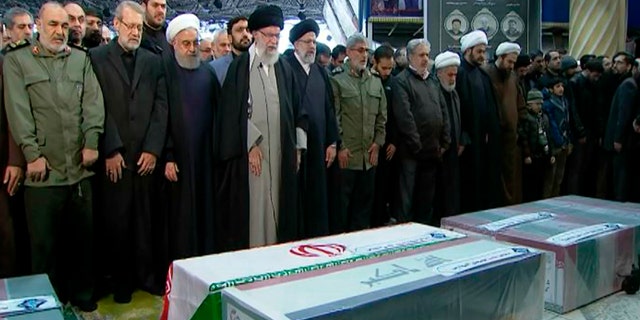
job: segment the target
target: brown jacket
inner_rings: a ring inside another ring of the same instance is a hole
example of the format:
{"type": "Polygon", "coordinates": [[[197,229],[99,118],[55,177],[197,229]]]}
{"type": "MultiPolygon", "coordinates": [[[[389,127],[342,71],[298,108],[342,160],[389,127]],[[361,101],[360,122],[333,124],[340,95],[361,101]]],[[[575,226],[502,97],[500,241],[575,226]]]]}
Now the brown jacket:
{"type": "Polygon", "coordinates": [[[522,199],[521,162],[521,153],[517,144],[518,138],[517,130],[518,126],[518,121],[526,116],[527,111],[524,94],[518,84],[518,80],[517,76],[513,71],[506,73],[498,69],[495,64],[491,63],[483,67],[483,68],[490,77],[498,105],[502,139],[502,159],[501,163],[503,188],[505,200],[508,205],[521,203],[522,199]]]}

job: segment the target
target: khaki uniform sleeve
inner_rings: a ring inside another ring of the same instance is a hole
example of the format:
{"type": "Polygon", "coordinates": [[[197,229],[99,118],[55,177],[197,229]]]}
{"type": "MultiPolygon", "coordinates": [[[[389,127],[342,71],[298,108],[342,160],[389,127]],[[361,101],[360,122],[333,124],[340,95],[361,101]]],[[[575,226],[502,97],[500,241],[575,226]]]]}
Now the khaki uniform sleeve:
{"type": "Polygon", "coordinates": [[[85,61],[84,76],[84,88],[82,106],[82,133],[83,131],[85,141],[84,148],[95,150],[98,150],[98,141],[100,134],[102,134],[104,130],[105,110],[103,96],[101,88],[91,65],[90,59],[87,57],[85,61]]]}
{"type": "Polygon", "coordinates": [[[7,55],[4,62],[4,75],[3,73],[5,107],[7,115],[7,120],[14,139],[21,149],[27,163],[33,162],[42,155],[36,136],[35,120],[32,115],[30,101],[19,60],[18,61],[18,52],[7,55]]]}
{"type": "Polygon", "coordinates": [[[338,81],[335,76],[328,79],[330,79],[333,95],[335,111],[335,113],[337,124],[338,134],[341,139],[343,132],[341,120],[342,112],[340,100],[340,86],[338,81]]]}

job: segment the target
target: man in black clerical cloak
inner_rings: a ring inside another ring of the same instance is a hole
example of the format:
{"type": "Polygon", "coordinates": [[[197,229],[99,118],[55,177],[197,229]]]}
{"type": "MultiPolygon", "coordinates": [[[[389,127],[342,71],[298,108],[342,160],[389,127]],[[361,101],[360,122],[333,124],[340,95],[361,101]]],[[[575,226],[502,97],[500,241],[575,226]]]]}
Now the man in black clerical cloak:
{"type": "Polygon", "coordinates": [[[241,54],[231,63],[222,89],[219,110],[214,135],[216,155],[220,159],[216,202],[216,243],[222,251],[242,249],[252,246],[297,239],[301,236],[300,220],[298,216],[297,175],[301,150],[306,148],[306,121],[300,112],[298,93],[291,68],[277,53],[277,44],[284,21],[281,9],[273,5],[258,7],[250,17],[248,25],[255,41],[249,51],[241,54]],[[273,100],[279,100],[279,117],[266,122],[269,129],[256,131],[259,112],[273,113],[273,100]],[[256,178],[264,178],[267,173],[280,171],[265,182],[269,186],[261,193],[250,194],[256,178]],[[257,230],[256,226],[268,223],[273,224],[275,219],[275,229],[257,230]],[[256,198],[267,200],[268,205],[258,206],[262,212],[254,208],[256,198]],[[273,87],[273,75],[275,75],[275,88],[269,88],[277,93],[277,97],[266,95],[267,87],[273,87]],[[271,154],[264,149],[273,150],[274,143],[278,145],[281,153],[271,154]],[[250,83],[255,83],[258,74],[263,84],[250,87],[250,83]],[[279,132],[273,133],[274,122],[279,124],[279,132]],[[252,219],[256,213],[261,215],[262,220],[252,219]],[[277,193],[272,192],[273,187],[279,189],[277,193]],[[270,157],[270,162],[264,161],[265,157],[270,157]],[[263,238],[254,241],[258,236],[263,238]]]}
{"type": "Polygon", "coordinates": [[[333,95],[328,75],[325,69],[315,62],[316,50],[316,39],[319,33],[319,25],[312,19],[306,19],[293,27],[289,34],[289,39],[296,49],[291,54],[284,56],[294,71],[294,81],[301,99],[300,104],[308,118],[308,132],[307,151],[303,159],[300,172],[300,183],[299,187],[302,213],[303,238],[317,237],[329,234],[329,219],[327,171],[332,165],[335,158],[338,137],[337,124],[333,103],[333,95]]]}
{"type": "Polygon", "coordinates": [[[468,134],[470,139],[460,159],[461,177],[461,212],[468,212],[497,207],[503,204],[502,195],[500,165],[501,145],[499,113],[497,104],[490,78],[486,72],[480,67],[486,59],[487,38],[483,31],[477,30],[467,34],[461,38],[461,48],[463,56],[457,76],[456,87],[460,100],[460,110],[462,126],[462,130],[468,134]]]}

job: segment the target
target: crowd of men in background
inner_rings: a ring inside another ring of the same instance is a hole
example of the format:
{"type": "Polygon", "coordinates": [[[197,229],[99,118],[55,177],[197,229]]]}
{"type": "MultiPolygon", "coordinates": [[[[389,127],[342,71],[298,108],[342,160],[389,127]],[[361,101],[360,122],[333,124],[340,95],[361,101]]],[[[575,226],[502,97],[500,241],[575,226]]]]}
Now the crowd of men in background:
{"type": "Polygon", "coordinates": [[[299,22],[288,35],[294,48],[280,55],[277,50],[285,20],[279,6],[259,6],[250,17],[236,17],[210,39],[200,39],[200,22],[194,14],[181,14],[166,24],[166,0],[121,1],[112,23],[117,37],[113,39],[99,13],[72,2],[43,4],[35,20],[31,13],[17,7],[4,14],[0,124],[0,167],[4,184],[0,196],[0,276],[47,272],[61,300],[88,314],[96,311],[96,298],[111,290],[117,303],[129,303],[136,288],[162,295],[168,266],[177,259],[412,221],[438,226],[442,217],[567,194],[640,202],[639,163],[640,157],[640,106],[638,61],[625,51],[611,58],[585,55],[578,60],[560,50],[523,54],[518,43],[504,42],[493,49],[494,59],[488,60],[488,40],[483,31],[472,31],[461,38],[461,52],[444,51],[435,56],[428,41],[416,38],[397,50],[385,44],[372,51],[368,39],[356,33],[332,50],[318,41],[319,27],[313,19],[299,22]]]}

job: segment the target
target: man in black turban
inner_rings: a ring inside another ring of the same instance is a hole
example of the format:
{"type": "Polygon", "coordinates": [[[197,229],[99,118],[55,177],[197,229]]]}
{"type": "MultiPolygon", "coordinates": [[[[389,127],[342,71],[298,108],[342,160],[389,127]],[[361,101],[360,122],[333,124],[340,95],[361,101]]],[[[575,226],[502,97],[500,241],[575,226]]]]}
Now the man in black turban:
{"type": "MultiPolygon", "coordinates": [[[[329,234],[329,201],[330,190],[337,190],[336,186],[329,184],[327,177],[336,167],[333,163],[335,158],[338,137],[337,124],[334,111],[332,90],[327,71],[321,66],[315,63],[317,44],[316,40],[319,33],[319,25],[312,19],[307,19],[295,25],[289,33],[289,39],[295,48],[293,53],[284,57],[294,70],[294,81],[301,100],[302,113],[308,116],[308,132],[307,151],[303,160],[300,173],[300,191],[302,203],[302,234],[304,238],[318,237],[329,234]]],[[[335,198],[339,197],[336,192],[335,198]]]]}
{"type": "Polygon", "coordinates": [[[281,9],[277,6],[270,5],[257,8],[249,18],[248,26],[255,40],[247,52],[241,54],[230,65],[222,90],[220,110],[217,121],[214,146],[220,161],[217,192],[218,200],[217,242],[223,251],[241,249],[299,239],[301,235],[298,213],[297,176],[302,151],[307,148],[306,122],[300,110],[298,92],[291,67],[278,55],[278,44],[284,21],[281,9]]]}

